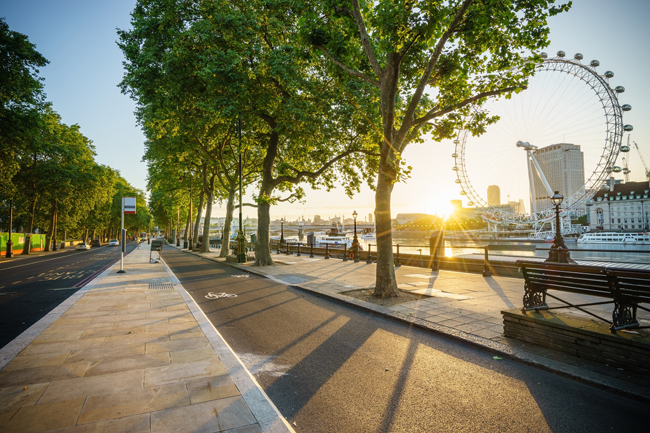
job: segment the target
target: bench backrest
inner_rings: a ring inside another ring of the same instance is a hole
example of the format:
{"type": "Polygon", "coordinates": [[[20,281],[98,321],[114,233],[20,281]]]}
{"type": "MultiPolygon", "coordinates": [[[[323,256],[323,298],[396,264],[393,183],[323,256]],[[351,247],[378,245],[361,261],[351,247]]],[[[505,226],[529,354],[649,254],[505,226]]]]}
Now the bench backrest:
{"type": "Polygon", "coordinates": [[[613,281],[619,291],[620,296],[624,298],[632,298],[642,302],[650,302],[650,271],[621,269],[619,268],[606,268],[603,272],[609,279],[613,281]]]}
{"type": "Polygon", "coordinates": [[[613,296],[607,276],[602,273],[602,268],[596,267],[530,262],[516,261],[517,265],[521,268],[525,279],[531,289],[552,289],[592,296],[605,296],[609,297],[613,296]]]}

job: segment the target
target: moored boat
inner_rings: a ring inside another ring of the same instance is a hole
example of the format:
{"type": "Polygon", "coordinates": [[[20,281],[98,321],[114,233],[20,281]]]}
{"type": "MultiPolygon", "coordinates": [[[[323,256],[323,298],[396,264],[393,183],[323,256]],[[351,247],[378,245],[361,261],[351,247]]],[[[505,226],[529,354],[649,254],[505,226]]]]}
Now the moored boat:
{"type": "Polygon", "coordinates": [[[605,232],[600,232],[598,233],[586,233],[580,236],[577,242],[587,244],[615,244],[638,245],[650,245],[650,233],[646,232],[642,233],[627,233],[605,232]]]}

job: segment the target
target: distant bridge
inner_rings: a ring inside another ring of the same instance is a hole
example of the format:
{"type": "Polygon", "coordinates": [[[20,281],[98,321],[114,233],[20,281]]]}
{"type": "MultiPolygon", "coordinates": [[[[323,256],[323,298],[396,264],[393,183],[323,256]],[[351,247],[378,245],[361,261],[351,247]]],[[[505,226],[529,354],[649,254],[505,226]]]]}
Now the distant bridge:
{"type": "MultiPolygon", "coordinates": [[[[285,223],[283,228],[286,230],[318,231],[327,231],[332,229],[336,227],[336,224],[326,225],[305,224],[285,223]]],[[[357,230],[362,231],[365,229],[374,229],[374,224],[365,222],[363,223],[357,222],[357,230]]],[[[274,221],[271,225],[271,230],[277,231],[281,229],[281,224],[276,224],[274,221]]],[[[345,230],[351,230],[354,228],[354,224],[350,224],[345,226],[345,230]]]]}

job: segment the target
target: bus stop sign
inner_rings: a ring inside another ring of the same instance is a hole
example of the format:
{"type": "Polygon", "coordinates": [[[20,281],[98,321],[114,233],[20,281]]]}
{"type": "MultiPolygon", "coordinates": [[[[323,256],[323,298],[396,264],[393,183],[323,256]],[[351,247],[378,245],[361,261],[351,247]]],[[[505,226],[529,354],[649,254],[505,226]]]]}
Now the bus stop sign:
{"type": "Polygon", "coordinates": [[[135,214],[136,212],[136,198],[130,197],[124,197],[124,213],[127,214],[135,214]]]}

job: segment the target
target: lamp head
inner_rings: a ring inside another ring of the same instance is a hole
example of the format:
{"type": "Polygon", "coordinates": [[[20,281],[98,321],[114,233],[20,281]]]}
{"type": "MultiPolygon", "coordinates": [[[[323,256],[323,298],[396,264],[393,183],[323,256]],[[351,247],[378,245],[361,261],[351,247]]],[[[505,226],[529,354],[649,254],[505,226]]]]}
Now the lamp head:
{"type": "Polygon", "coordinates": [[[551,198],[552,203],[557,206],[558,206],[563,202],[563,198],[565,198],[558,192],[560,191],[555,191],[554,195],[551,198]]]}
{"type": "Polygon", "coordinates": [[[355,210],[352,215],[353,215],[353,218],[356,219],[358,215],[359,214],[355,211],[357,210],[355,210]]]}

